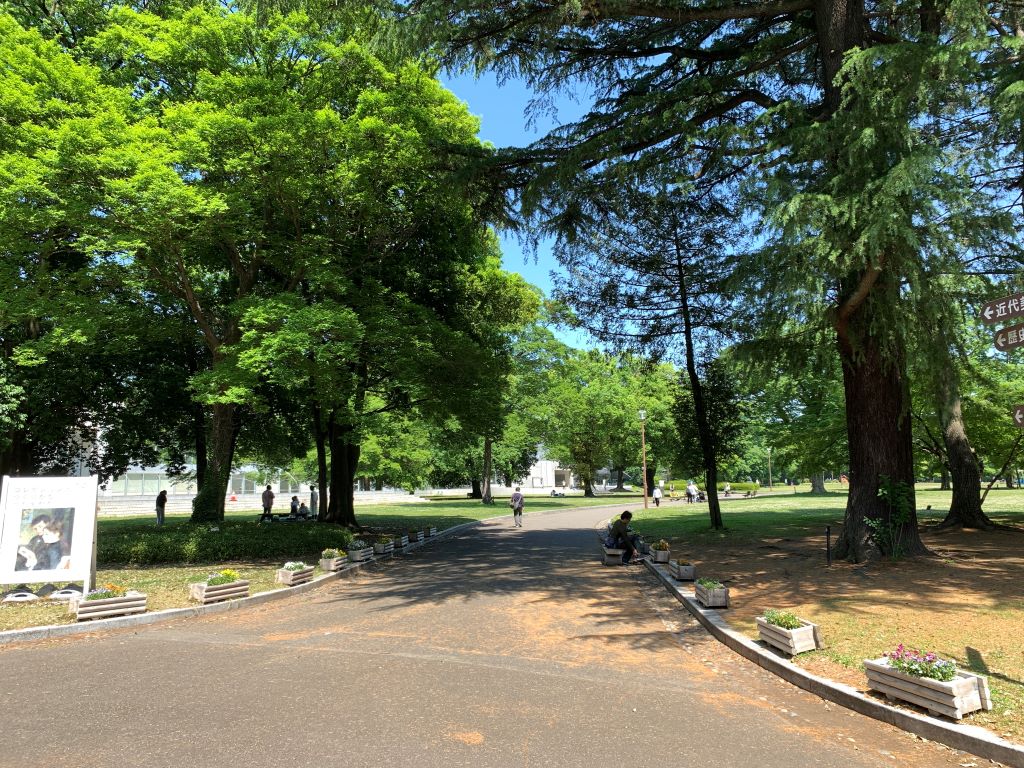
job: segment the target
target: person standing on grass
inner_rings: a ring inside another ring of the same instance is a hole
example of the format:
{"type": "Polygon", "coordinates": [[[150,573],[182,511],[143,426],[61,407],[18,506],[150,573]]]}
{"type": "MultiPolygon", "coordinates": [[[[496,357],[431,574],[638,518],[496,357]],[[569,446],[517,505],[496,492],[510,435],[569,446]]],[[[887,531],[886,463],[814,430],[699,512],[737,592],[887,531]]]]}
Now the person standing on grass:
{"type": "Polygon", "coordinates": [[[319,505],[318,507],[319,495],[316,486],[310,486],[310,503],[309,507],[313,516],[315,517],[318,515],[319,505]]]}
{"type": "Polygon", "coordinates": [[[516,487],[514,492],[510,498],[509,505],[513,509],[514,523],[514,527],[522,527],[522,517],[525,501],[524,495],[521,492],[520,487],[516,487]]]}
{"type": "Polygon", "coordinates": [[[262,493],[263,517],[266,518],[273,519],[272,509],[275,496],[271,489],[271,485],[267,485],[266,490],[262,493]]]}
{"type": "Polygon", "coordinates": [[[161,490],[156,498],[155,504],[155,508],[158,526],[163,526],[165,519],[165,511],[167,500],[167,490],[161,490]]]}

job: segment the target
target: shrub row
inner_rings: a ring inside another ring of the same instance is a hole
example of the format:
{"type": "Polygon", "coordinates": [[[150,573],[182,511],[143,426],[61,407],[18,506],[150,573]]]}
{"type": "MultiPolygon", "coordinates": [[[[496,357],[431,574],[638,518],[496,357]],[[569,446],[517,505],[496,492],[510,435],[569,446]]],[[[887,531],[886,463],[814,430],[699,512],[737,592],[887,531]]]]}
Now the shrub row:
{"type": "Polygon", "coordinates": [[[97,540],[97,561],[101,566],[122,565],[149,565],[171,563],[219,563],[235,560],[285,558],[289,559],[304,558],[314,561],[325,547],[346,548],[353,535],[346,529],[336,525],[321,523],[260,523],[245,521],[225,521],[215,524],[179,523],[156,529],[150,523],[134,526],[118,525],[114,530],[105,530],[101,520],[97,540]]]}

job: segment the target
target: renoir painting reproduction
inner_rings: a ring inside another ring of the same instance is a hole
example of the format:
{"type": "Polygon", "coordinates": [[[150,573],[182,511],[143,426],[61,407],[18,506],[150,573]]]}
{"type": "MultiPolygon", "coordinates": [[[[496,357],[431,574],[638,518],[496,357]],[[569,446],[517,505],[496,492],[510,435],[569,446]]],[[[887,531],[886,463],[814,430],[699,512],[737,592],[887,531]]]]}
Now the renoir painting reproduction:
{"type": "Polygon", "coordinates": [[[92,582],[92,557],[95,532],[97,481],[95,477],[4,477],[0,493],[0,584],[11,584],[92,582]]]}

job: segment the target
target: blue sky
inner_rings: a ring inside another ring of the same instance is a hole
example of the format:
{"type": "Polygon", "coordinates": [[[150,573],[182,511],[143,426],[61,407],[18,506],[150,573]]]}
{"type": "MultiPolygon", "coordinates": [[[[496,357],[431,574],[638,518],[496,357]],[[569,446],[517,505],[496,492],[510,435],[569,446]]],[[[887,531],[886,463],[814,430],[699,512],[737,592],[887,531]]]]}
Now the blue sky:
{"type": "MultiPolygon", "coordinates": [[[[468,105],[469,111],[481,120],[480,138],[499,147],[524,146],[542,137],[557,122],[542,116],[531,129],[527,127],[526,108],[533,94],[522,82],[512,81],[499,86],[494,76],[488,73],[477,79],[470,75],[440,77],[443,84],[468,105]]],[[[541,244],[536,257],[526,255],[514,236],[503,235],[501,239],[503,252],[503,264],[507,270],[520,273],[531,283],[538,286],[548,295],[552,289],[551,272],[563,273],[551,251],[550,243],[541,244]]],[[[559,121],[567,122],[582,112],[581,106],[566,98],[556,100],[559,121]]]]}

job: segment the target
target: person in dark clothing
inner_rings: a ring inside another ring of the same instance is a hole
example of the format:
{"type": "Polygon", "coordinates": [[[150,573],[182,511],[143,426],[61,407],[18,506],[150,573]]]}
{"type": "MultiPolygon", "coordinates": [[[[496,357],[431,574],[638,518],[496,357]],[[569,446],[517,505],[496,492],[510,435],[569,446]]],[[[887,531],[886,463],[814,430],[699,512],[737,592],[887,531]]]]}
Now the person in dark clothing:
{"type": "Polygon", "coordinates": [[[155,504],[155,508],[158,526],[163,526],[165,519],[165,511],[167,500],[167,490],[161,490],[156,498],[155,504]]]}
{"type": "Polygon", "coordinates": [[[632,513],[627,510],[622,513],[619,519],[612,524],[609,536],[615,548],[625,549],[623,556],[623,564],[641,562],[642,560],[634,544],[634,535],[629,529],[632,513]]]}
{"type": "Polygon", "coordinates": [[[268,519],[273,521],[273,515],[272,511],[275,495],[271,489],[271,485],[267,485],[265,490],[262,495],[263,514],[260,519],[268,519]]]}
{"type": "Polygon", "coordinates": [[[297,517],[299,513],[300,505],[299,499],[296,495],[291,498],[290,509],[290,515],[293,517],[297,517]]]}
{"type": "Polygon", "coordinates": [[[510,498],[509,505],[513,511],[514,521],[514,527],[522,527],[522,518],[525,501],[525,498],[521,491],[520,487],[516,487],[514,492],[510,498]]]}

